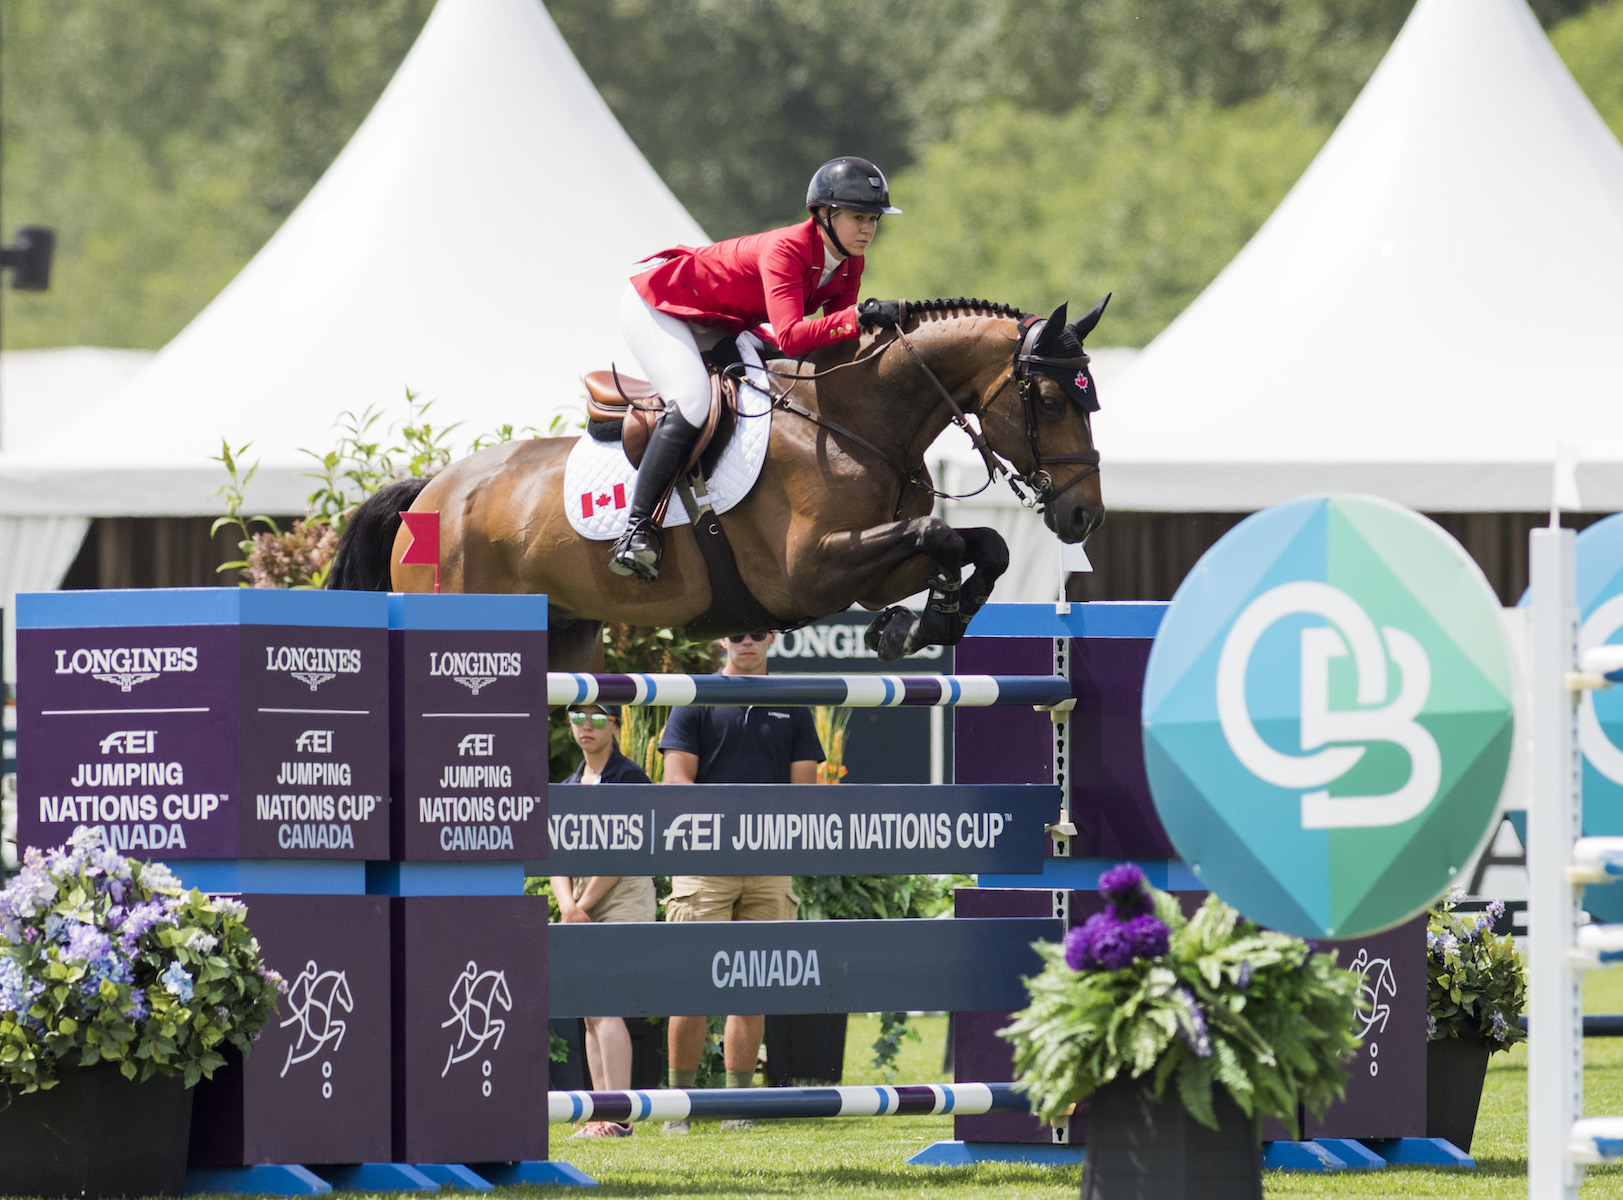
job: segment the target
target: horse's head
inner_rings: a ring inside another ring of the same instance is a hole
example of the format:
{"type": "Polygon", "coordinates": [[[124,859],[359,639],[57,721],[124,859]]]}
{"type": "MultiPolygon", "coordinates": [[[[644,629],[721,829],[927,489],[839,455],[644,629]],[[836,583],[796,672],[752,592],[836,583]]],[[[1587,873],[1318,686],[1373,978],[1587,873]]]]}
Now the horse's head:
{"type": "Polygon", "coordinates": [[[981,424],[989,444],[1016,469],[1016,481],[1031,490],[1030,504],[1041,507],[1045,523],[1064,543],[1080,543],[1103,521],[1105,512],[1100,483],[1099,455],[1093,444],[1090,417],[1100,407],[1083,340],[1097,324],[1109,300],[1109,295],[1075,323],[1065,323],[1067,305],[1063,303],[1046,319],[1028,316],[1019,321],[1020,339],[1011,365],[980,405],[981,424]],[[1017,404],[1004,398],[1011,382],[1017,404]]]}

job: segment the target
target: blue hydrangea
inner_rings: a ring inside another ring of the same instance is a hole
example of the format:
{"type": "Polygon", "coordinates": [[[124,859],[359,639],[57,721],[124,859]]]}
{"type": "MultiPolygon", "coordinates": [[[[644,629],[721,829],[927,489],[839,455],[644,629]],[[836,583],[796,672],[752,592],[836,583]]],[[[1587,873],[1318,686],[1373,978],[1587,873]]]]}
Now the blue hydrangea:
{"type": "Polygon", "coordinates": [[[190,1001],[194,993],[193,977],[186,972],[179,962],[172,962],[160,979],[169,993],[175,995],[184,1003],[190,1001]]]}

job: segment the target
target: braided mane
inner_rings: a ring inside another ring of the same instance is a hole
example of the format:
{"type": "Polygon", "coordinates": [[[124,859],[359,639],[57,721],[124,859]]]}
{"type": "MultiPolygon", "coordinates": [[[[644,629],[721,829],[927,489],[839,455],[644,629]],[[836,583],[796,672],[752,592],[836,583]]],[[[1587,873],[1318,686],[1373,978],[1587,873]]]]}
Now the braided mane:
{"type": "Polygon", "coordinates": [[[905,301],[909,312],[928,313],[949,313],[957,310],[1018,318],[1026,315],[1018,307],[970,297],[958,297],[916,301],[912,300],[905,301]]]}

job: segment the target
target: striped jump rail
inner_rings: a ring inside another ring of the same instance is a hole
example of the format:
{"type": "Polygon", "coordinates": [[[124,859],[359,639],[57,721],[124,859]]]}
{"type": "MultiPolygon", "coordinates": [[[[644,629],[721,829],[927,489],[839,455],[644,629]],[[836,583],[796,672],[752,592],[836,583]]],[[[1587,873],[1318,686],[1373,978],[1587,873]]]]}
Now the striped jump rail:
{"type": "Polygon", "coordinates": [[[549,1093],[549,1121],[554,1124],[601,1120],[629,1123],[652,1120],[755,1118],[805,1118],[842,1116],[975,1115],[993,1112],[1031,1112],[1029,1101],[1012,1083],[960,1083],[931,1085],[675,1089],[615,1091],[553,1091],[549,1093]]]}
{"type": "Polygon", "coordinates": [[[781,706],[892,707],[954,707],[1031,706],[1041,708],[1068,707],[1072,696],[1069,681],[1059,676],[951,675],[903,676],[877,675],[822,675],[736,676],[673,674],[597,674],[550,672],[548,676],[548,705],[565,705],[603,702],[621,705],[712,706],[772,704],[781,706]]]}

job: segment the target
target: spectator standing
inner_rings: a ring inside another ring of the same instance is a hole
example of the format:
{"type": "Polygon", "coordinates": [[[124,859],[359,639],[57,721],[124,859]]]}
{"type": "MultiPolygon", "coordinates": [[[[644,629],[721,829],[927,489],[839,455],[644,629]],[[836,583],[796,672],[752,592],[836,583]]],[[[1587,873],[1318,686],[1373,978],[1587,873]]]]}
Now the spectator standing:
{"type": "MultiPolygon", "coordinates": [[[[653,922],[656,918],[655,885],[650,877],[614,876],[569,877],[552,876],[552,888],[564,923],[653,922]]],[[[571,706],[568,712],[571,735],[584,754],[584,762],[565,783],[593,785],[600,783],[651,783],[646,773],[622,753],[618,746],[620,707],[613,705],[586,704],[571,706]]],[[[622,1017],[585,1017],[585,1049],[593,1087],[601,1091],[628,1090],[631,1083],[632,1050],[629,1033],[622,1017]]],[[[635,1126],[608,1121],[586,1122],[572,1137],[631,1137],[635,1126]]]]}
{"type": "MultiPolygon", "coordinates": [[[[746,706],[694,706],[674,709],[661,740],[665,783],[815,783],[817,767],[824,757],[810,710],[804,707],[746,706]]],[[[794,920],[800,906],[788,876],[709,877],[676,875],[666,906],[666,921],[794,920]]],[[[764,1026],[764,1015],[731,1015],[726,1018],[723,1050],[727,1087],[752,1087],[764,1026]]],[[[674,1088],[693,1088],[705,1041],[707,1016],[674,1014],[668,1021],[669,1083],[674,1088]]],[[[729,636],[721,675],[766,675],[768,651],[776,634],[760,633],[729,636]]],[[[723,1120],[722,1129],[747,1128],[754,1123],[745,1119],[723,1120]]],[[[669,1121],[665,1132],[688,1133],[688,1121],[669,1121]]]]}

